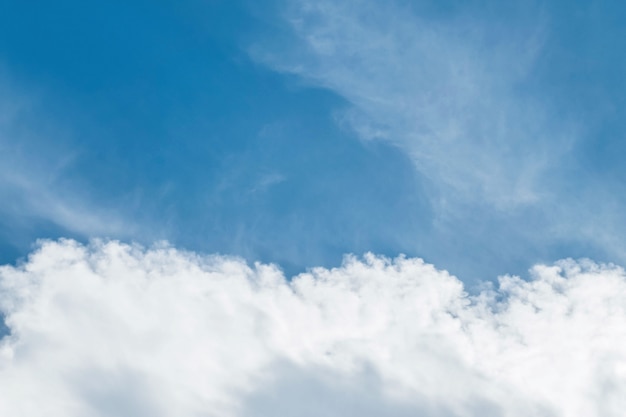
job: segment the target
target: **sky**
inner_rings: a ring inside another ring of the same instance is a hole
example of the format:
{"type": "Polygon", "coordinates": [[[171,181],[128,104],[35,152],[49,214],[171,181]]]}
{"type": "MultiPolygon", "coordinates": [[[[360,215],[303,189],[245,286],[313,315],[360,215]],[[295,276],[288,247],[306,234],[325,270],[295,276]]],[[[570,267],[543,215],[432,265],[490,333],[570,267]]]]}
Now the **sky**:
{"type": "Polygon", "coordinates": [[[626,403],[626,282],[626,163],[626,78],[626,6],[616,1],[511,1],[305,0],[57,1],[6,1],[0,4],[0,337],[0,414],[19,416],[261,416],[418,415],[433,416],[618,416],[626,403]]]}

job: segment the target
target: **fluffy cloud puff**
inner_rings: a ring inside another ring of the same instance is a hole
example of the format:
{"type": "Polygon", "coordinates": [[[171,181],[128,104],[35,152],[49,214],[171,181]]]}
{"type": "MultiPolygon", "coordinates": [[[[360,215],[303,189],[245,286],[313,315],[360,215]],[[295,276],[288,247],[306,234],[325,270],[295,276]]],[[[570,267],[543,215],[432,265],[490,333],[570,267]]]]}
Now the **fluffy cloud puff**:
{"type": "Polygon", "coordinates": [[[21,265],[0,268],[0,306],[10,333],[2,339],[0,350],[0,416],[343,416],[347,415],[430,416],[619,416],[626,407],[626,275],[621,268],[587,262],[562,261],[552,266],[536,266],[529,281],[514,277],[502,277],[496,287],[486,285],[480,293],[470,296],[458,279],[417,259],[388,259],[369,254],[362,259],[347,257],[342,267],[331,269],[318,268],[288,281],[276,266],[257,264],[251,267],[242,260],[219,256],[203,256],[166,247],[145,249],[116,242],[97,242],[87,246],[68,240],[44,243],[21,265]]]}

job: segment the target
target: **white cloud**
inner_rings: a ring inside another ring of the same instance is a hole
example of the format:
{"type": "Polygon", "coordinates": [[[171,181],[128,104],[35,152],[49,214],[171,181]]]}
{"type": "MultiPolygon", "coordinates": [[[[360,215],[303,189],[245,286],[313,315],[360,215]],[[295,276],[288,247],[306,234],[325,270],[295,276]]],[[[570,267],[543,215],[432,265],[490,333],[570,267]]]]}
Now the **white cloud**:
{"type": "Polygon", "coordinates": [[[401,147],[410,155],[419,171],[435,182],[444,193],[444,200],[483,201],[500,208],[532,203],[547,193],[541,177],[568,148],[572,140],[571,127],[554,121],[546,104],[523,87],[545,36],[545,17],[530,5],[509,16],[483,16],[465,11],[445,17],[425,16],[395,2],[380,3],[366,0],[318,1],[297,0],[288,2],[284,15],[294,36],[293,40],[276,45],[262,41],[250,50],[255,58],[280,71],[294,73],[313,84],[327,88],[346,98],[352,106],[339,120],[351,126],[362,139],[384,139],[401,147]]]}
{"type": "MultiPolygon", "coordinates": [[[[69,133],[49,120],[41,109],[43,98],[36,93],[20,91],[17,87],[8,87],[13,84],[0,64],[0,199],[4,202],[0,207],[0,214],[9,219],[10,229],[29,230],[36,221],[51,223],[69,233],[89,237],[96,235],[103,236],[128,237],[137,227],[122,219],[116,210],[107,209],[101,205],[97,207],[85,196],[85,192],[73,184],[78,181],[67,181],[67,170],[76,160],[79,152],[69,147],[66,142],[69,133]]],[[[6,238],[15,245],[18,239],[6,238]]]]}
{"type": "Polygon", "coordinates": [[[114,242],[82,246],[73,241],[45,242],[23,265],[0,268],[0,305],[11,331],[0,347],[0,415],[21,416],[260,416],[411,415],[444,416],[619,416],[626,406],[626,274],[619,267],[567,260],[552,266],[535,266],[530,282],[513,277],[500,278],[500,286],[469,296],[458,279],[417,259],[386,259],[367,254],[363,261],[349,256],[341,267],[329,270],[321,267],[287,281],[275,266],[256,264],[252,268],[239,259],[194,254],[164,247],[147,250],[114,242]]]}

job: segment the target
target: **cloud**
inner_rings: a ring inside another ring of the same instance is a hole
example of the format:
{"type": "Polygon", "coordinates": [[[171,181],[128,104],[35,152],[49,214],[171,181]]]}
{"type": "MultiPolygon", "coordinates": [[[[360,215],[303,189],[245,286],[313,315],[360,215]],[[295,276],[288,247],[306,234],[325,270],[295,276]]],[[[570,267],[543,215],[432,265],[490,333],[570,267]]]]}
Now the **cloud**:
{"type": "Polygon", "coordinates": [[[449,13],[447,17],[429,15],[396,2],[382,4],[365,0],[329,1],[303,1],[286,2],[284,17],[293,36],[290,41],[260,42],[250,49],[253,57],[279,71],[293,73],[312,84],[330,89],[348,100],[352,107],[337,117],[340,122],[350,127],[363,139],[382,139],[401,147],[411,156],[418,170],[445,190],[445,200],[485,201],[499,209],[532,203],[548,191],[541,184],[542,177],[572,143],[572,126],[554,122],[548,105],[524,87],[545,38],[546,20],[538,6],[514,7],[515,12],[495,16],[463,10],[449,13]]]}
{"type": "Polygon", "coordinates": [[[0,306],[11,333],[2,340],[0,350],[0,414],[15,416],[213,416],[306,415],[329,416],[356,413],[360,415],[492,416],[619,416],[626,405],[626,273],[619,267],[572,260],[533,267],[530,281],[508,276],[474,294],[468,294],[458,279],[418,259],[397,258],[392,260],[368,254],[362,260],[349,256],[340,268],[317,268],[288,280],[275,265],[247,264],[240,259],[217,256],[204,256],[164,246],[147,249],[115,242],[94,242],[86,247],[68,239],[55,242],[46,241],[21,265],[0,268],[0,306]]]}
{"type": "Polygon", "coordinates": [[[0,212],[3,218],[0,223],[8,231],[5,240],[16,246],[24,245],[20,240],[31,242],[34,224],[50,225],[74,236],[90,237],[95,235],[103,236],[128,237],[136,227],[123,219],[115,210],[108,209],[104,203],[97,206],[90,200],[75,175],[67,175],[81,153],[67,144],[69,133],[50,120],[42,109],[44,99],[40,94],[24,91],[12,86],[13,82],[0,65],[0,150],[0,198],[3,202],[0,212]],[[23,239],[24,234],[31,237],[23,239]]]}
{"type": "MultiPolygon", "coordinates": [[[[575,61],[550,61],[560,50],[556,40],[569,30],[580,31],[571,20],[551,14],[554,10],[536,2],[512,2],[505,8],[493,2],[477,4],[441,2],[376,2],[368,0],[316,1],[280,1],[282,31],[260,38],[249,48],[252,58],[277,72],[295,75],[304,85],[330,90],[347,101],[345,107],[334,112],[337,123],[363,141],[379,140],[401,149],[411,159],[417,175],[425,184],[423,195],[432,208],[432,215],[422,221],[432,227],[427,236],[417,237],[403,250],[419,255],[472,279],[513,270],[525,270],[531,263],[574,255],[624,263],[624,241],[617,231],[625,225],[621,186],[614,183],[621,174],[611,170],[609,161],[587,162],[603,134],[592,126],[598,123],[590,112],[579,112],[565,104],[587,87],[569,80],[567,97],[552,88],[555,75],[584,69],[567,67],[580,64],[575,61]],[[593,172],[610,170],[602,179],[593,172]],[[549,78],[547,66],[558,67],[549,78]]],[[[568,52],[577,57],[577,41],[568,39],[568,52]]]]}

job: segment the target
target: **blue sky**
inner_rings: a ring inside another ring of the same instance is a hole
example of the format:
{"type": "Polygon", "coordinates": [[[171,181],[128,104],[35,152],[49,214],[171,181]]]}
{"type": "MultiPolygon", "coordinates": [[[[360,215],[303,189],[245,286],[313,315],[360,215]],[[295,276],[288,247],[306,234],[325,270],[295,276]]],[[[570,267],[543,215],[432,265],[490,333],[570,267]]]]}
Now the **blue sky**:
{"type": "Polygon", "coordinates": [[[623,138],[624,56],[621,46],[623,8],[616,3],[577,2],[573,4],[525,2],[504,6],[494,2],[465,3],[449,2],[336,3],[187,1],[181,2],[62,2],[9,2],[3,6],[0,37],[3,148],[1,254],[5,263],[27,254],[36,238],[68,236],[84,240],[98,236],[149,244],[159,238],[202,253],[218,252],[278,263],[290,274],[318,265],[337,265],[345,253],[405,254],[422,257],[468,280],[491,279],[502,273],[524,273],[534,262],[586,256],[603,261],[623,261],[623,138]]]}
{"type": "Polygon", "coordinates": [[[5,1],[0,6],[0,415],[22,417],[217,416],[221,417],[382,415],[446,417],[491,416],[620,417],[626,407],[626,259],[626,100],[626,6],[616,1],[293,0],[59,1],[5,1]]]}

